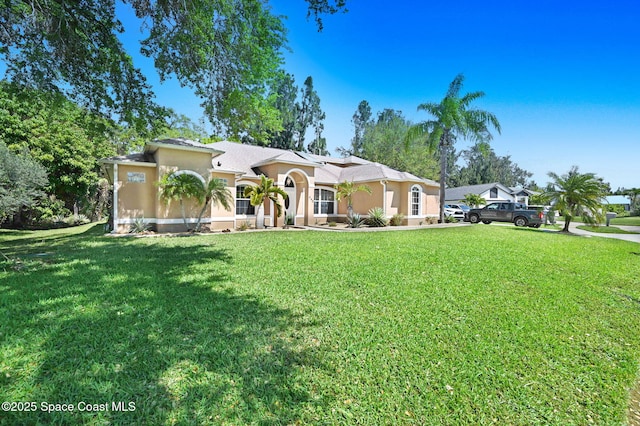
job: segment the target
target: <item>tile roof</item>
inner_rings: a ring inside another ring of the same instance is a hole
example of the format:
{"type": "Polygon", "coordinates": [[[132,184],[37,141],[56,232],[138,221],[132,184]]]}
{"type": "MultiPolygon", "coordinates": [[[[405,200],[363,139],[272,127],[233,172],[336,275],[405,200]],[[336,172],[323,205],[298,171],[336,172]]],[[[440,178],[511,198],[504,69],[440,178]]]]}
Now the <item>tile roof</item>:
{"type": "Polygon", "coordinates": [[[145,153],[135,153],[135,154],[116,156],[106,158],[101,160],[102,162],[109,163],[155,163],[153,156],[145,153]]]}
{"type": "Polygon", "coordinates": [[[468,193],[478,194],[478,195],[495,187],[497,187],[508,193],[512,193],[512,190],[498,182],[493,182],[493,183],[474,185],[463,186],[454,188],[447,188],[445,191],[445,200],[450,201],[455,200],[459,200],[464,199],[465,195],[470,194],[468,193]]]}

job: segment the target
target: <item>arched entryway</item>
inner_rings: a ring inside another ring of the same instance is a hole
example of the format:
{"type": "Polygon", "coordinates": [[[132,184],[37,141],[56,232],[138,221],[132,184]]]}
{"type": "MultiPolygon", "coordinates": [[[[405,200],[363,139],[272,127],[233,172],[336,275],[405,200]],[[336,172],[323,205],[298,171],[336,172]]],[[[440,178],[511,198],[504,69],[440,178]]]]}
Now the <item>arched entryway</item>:
{"type": "Polygon", "coordinates": [[[287,219],[293,221],[288,224],[295,224],[295,218],[297,214],[297,194],[295,182],[291,176],[287,176],[285,180],[284,189],[288,196],[284,201],[284,219],[286,224],[287,219]]]}
{"type": "Polygon", "coordinates": [[[284,176],[284,180],[280,182],[281,188],[287,193],[288,197],[283,203],[283,212],[284,216],[281,220],[286,221],[288,217],[293,218],[293,224],[298,225],[304,225],[308,224],[308,218],[307,216],[309,208],[307,200],[309,196],[309,177],[305,171],[296,168],[291,170],[284,176]]]}

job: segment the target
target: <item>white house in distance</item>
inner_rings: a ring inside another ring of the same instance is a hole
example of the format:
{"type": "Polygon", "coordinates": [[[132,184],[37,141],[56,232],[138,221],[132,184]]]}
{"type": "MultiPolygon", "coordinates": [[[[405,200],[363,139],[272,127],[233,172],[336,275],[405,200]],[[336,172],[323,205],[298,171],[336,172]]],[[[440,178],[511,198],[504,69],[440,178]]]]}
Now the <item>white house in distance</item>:
{"type": "Polygon", "coordinates": [[[529,204],[529,197],[535,192],[522,188],[513,188],[505,186],[498,182],[485,184],[473,185],[445,189],[445,203],[458,203],[465,198],[466,194],[475,194],[485,199],[487,204],[494,202],[507,201],[529,204]]]}

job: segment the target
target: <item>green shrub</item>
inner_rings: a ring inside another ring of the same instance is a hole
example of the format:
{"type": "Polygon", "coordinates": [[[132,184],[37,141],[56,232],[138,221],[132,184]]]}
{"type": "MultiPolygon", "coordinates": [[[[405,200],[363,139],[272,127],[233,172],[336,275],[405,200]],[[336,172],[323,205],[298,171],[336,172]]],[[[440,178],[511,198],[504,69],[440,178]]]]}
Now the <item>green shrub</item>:
{"type": "Polygon", "coordinates": [[[450,216],[445,216],[445,222],[448,223],[456,223],[459,221],[452,215],[448,215],[450,216]]]}
{"type": "Polygon", "coordinates": [[[369,210],[368,214],[369,216],[367,220],[366,219],[366,224],[371,227],[384,227],[388,225],[388,220],[383,209],[379,207],[377,207],[369,210]]]}
{"type": "Polygon", "coordinates": [[[139,217],[141,218],[136,218],[132,224],[131,222],[129,229],[129,233],[139,234],[140,233],[144,233],[150,230],[150,224],[144,221],[144,217],[139,217]]]}
{"type": "Polygon", "coordinates": [[[364,226],[364,220],[361,216],[361,215],[357,213],[353,213],[352,215],[347,217],[347,226],[350,228],[360,228],[363,224],[364,226]]]}
{"type": "Polygon", "coordinates": [[[393,215],[391,219],[390,220],[390,225],[393,226],[401,226],[403,222],[405,217],[404,214],[400,213],[396,213],[398,214],[393,215]]]}
{"type": "Polygon", "coordinates": [[[287,214],[285,217],[285,226],[294,225],[295,218],[293,214],[287,214]]]}
{"type": "Polygon", "coordinates": [[[333,221],[331,222],[329,222],[328,225],[330,227],[336,227],[337,225],[337,223],[333,221]]]}
{"type": "Polygon", "coordinates": [[[238,228],[239,231],[245,231],[251,227],[251,223],[249,221],[245,221],[241,223],[238,228]]]}

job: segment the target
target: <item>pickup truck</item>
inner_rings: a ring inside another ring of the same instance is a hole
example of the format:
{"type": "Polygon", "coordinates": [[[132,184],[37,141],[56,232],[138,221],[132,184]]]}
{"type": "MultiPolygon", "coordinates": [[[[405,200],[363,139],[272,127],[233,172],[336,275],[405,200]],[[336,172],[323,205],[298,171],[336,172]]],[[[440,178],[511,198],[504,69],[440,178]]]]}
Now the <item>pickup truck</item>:
{"type": "Polygon", "coordinates": [[[464,221],[470,222],[473,224],[481,222],[488,224],[493,221],[500,222],[511,222],[520,227],[527,226],[537,228],[542,224],[543,216],[542,211],[531,209],[527,209],[527,206],[521,203],[505,202],[494,202],[482,208],[472,209],[466,213],[464,221]]]}

